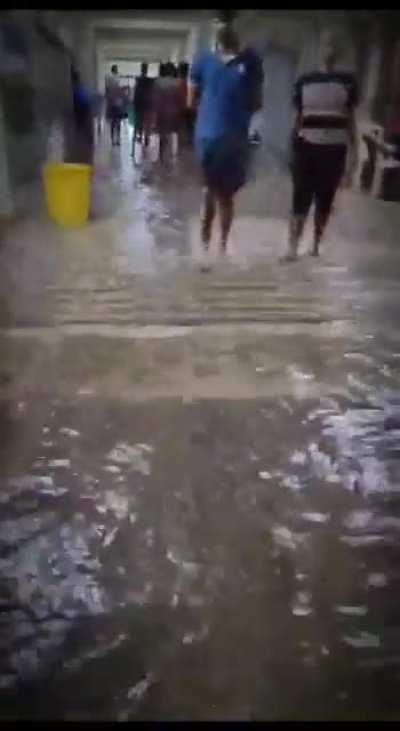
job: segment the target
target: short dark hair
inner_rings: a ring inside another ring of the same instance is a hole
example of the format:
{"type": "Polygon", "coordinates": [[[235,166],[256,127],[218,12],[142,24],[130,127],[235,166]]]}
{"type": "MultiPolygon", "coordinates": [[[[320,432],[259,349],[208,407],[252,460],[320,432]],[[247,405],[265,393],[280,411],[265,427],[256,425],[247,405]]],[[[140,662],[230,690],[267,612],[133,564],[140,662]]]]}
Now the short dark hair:
{"type": "Polygon", "coordinates": [[[111,72],[114,73],[118,73],[118,66],[115,64],[114,63],[111,67],[111,72]]]}
{"type": "Polygon", "coordinates": [[[148,64],[145,62],[144,61],[141,65],[141,72],[142,76],[146,76],[148,72],[148,64]]]}
{"type": "Polygon", "coordinates": [[[235,52],[236,53],[239,49],[240,45],[239,38],[236,32],[229,26],[224,26],[220,28],[217,34],[217,44],[221,46],[225,51],[235,52]]]}
{"type": "Polygon", "coordinates": [[[164,72],[164,76],[173,78],[177,76],[177,70],[174,63],[170,61],[165,64],[164,72]]]}
{"type": "Polygon", "coordinates": [[[164,63],[160,63],[159,73],[160,77],[175,77],[176,75],[176,70],[175,65],[171,62],[166,62],[164,63]]]}
{"type": "Polygon", "coordinates": [[[71,68],[71,81],[73,85],[76,85],[80,83],[80,75],[77,69],[72,65],[71,68]]]}
{"type": "Polygon", "coordinates": [[[178,74],[179,78],[183,79],[187,79],[189,70],[189,64],[185,62],[181,62],[178,67],[178,74]]]}

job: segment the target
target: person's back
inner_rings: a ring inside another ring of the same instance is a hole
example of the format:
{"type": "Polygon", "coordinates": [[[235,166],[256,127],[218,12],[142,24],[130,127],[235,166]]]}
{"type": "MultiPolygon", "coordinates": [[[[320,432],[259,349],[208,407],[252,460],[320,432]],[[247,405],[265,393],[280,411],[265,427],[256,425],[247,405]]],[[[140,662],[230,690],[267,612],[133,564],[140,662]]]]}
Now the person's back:
{"type": "Polygon", "coordinates": [[[258,83],[257,73],[262,79],[262,72],[261,61],[255,68],[254,55],[251,59],[247,55],[239,53],[227,54],[207,53],[200,57],[194,64],[191,75],[192,80],[199,85],[201,93],[196,129],[196,137],[206,139],[223,137],[231,133],[246,137],[252,116],[254,112],[253,97],[254,79],[258,83]]]}
{"type": "Polygon", "coordinates": [[[195,61],[191,73],[191,85],[189,89],[189,107],[193,107],[196,96],[200,95],[195,137],[197,156],[202,167],[205,185],[205,193],[201,234],[205,255],[209,248],[213,222],[218,205],[221,227],[220,251],[225,252],[228,238],[234,214],[234,196],[245,183],[247,174],[249,155],[248,133],[251,117],[260,104],[263,73],[261,61],[254,52],[241,52],[238,36],[231,28],[225,27],[218,32],[217,52],[205,54],[195,61]]]}
{"type": "Polygon", "coordinates": [[[183,108],[183,101],[182,97],[181,86],[178,79],[174,77],[172,70],[172,65],[165,64],[165,73],[157,79],[155,86],[155,98],[156,112],[159,128],[165,128],[167,132],[176,131],[181,112],[183,108]]]}
{"type": "Polygon", "coordinates": [[[114,72],[107,76],[106,77],[105,86],[107,103],[111,106],[122,106],[123,100],[123,93],[119,74],[116,72],[114,72]]]}
{"type": "Polygon", "coordinates": [[[107,76],[105,85],[107,105],[107,118],[109,119],[110,123],[111,140],[113,145],[120,145],[120,131],[121,121],[123,114],[124,100],[123,91],[118,71],[118,67],[114,64],[111,69],[111,75],[107,76]]]}
{"type": "Polygon", "coordinates": [[[153,80],[147,76],[148,71],[147,64],[143,63],[141,70],[141,75],[136,78],[136,81],[134,95],[134,106],[139,112],[146,111],[151,105],[151,99],[153,80]]]}
{"type": "Polygon", "coordinates": [[[133,103],[135,119],[135,127],[134,140],[142,140],[143,134],[145,139],[145,147],[149,142],[152,125],[153,107],[153,79],[148,77],[148,66],[144,62],[141,67],[141,75],[136,78],[133,103]]]}
{"type": "Polygon", "coordinates": [[[74,128],[73,133],[72,148],[68,156],[68,162],[78,162],[91,164],[93,157],[93,100],[92,96],[82,83],[80,76],[76,69],[72,68],[71,75],[73,98],[73,112],[74,128]]]}

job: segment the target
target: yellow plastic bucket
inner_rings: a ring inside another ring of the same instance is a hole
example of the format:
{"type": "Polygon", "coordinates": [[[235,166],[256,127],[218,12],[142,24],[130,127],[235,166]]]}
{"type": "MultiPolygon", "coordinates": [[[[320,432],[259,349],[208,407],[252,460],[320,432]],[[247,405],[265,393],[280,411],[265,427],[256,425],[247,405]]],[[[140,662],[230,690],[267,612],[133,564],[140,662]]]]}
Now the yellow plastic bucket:
{"type": "Polygon", "coordinates": [[[82,226],[86,224],[89,216],[91,193],[91,185],[93,169],[91,165],[67,163],[53,163],[45,166],[44,171],[44,183],[48,213],[51,219],[62,227],[71,228],[82,226]]]}

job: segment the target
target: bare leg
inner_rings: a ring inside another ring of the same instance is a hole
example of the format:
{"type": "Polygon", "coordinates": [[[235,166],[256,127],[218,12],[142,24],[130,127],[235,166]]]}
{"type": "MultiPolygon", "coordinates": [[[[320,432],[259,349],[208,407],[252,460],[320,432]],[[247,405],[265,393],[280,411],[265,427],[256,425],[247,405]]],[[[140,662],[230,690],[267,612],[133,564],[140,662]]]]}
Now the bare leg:
{"type": "Polygon", "coordinates": [[[150,139],[150,123],[148,118],[145,118],[144,123],[144,146],[146,149],[149,145],[150,139]]]}
{"type": "Polygon", "coordinates": [[[136,110],[135,130],[135,134],[134,135],[136,140],[141,143],[142,139],[143,127],[143,118],[141,113],[140,112],[136,110]]]}
{"type": "Polygon", "coordinates": [[[288,250],[287,254],[283,257],[281,259],[282,262],[288,262],[295,261],[297,257],[299,243],[304,229],[306,218],[305,216],[298,216],[292,215],[289,225],[289,233],[288,250]]]}
{"type": "Polygon", "coordinates": [[[316,202],[314,218],[314,240],[313,247],[309,254],[317,257],[319,254],[319,246],[331,214],[334,197],[336,191],[327,191],[324,195],[320,195],[316,202]]]}
{"type": "Polygon", "coordinates": [[[201,217],[201,237],[204,249],[204,250],[208,251],[211,237],[213,221],[214,221],[216,210],[216,204],[214,194],[207,188],[204,193],[203,206],[201,217]]]}
{"type": "Polygon", "coordinates": [[[322,238],[329,216],[322,215],[315,210],[314,223],[314,239],[313,246],[310,252],[310,256],[319,257],[319,250],[320,242],[322,238]]]}
{"type": "Polygon", "coordinates": [[[222,251],[226,251],[227,242],[233,221],[234,213],[234,200],[233,196],[225,195],[219,195],[218,198],[219,211],[221,231],[221,238],[220,242],[222,251]]]}
{"type": "Polygon", "coordinates": [[[159,158],[160,162],[164,165],[165,163],[165,156],[166,140],[166,135],[160,132],[159,137],[159,158]]]}

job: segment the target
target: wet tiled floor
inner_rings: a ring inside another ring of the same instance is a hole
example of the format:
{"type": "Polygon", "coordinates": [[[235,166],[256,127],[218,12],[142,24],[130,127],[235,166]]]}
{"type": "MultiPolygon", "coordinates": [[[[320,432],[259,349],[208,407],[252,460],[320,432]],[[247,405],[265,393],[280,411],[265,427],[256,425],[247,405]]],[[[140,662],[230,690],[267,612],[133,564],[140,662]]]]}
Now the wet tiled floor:
{"type": "Polygon", "coordinates": [[[240,197],[229,262],[217,260],[210,275],[199,272],[197,226],[200,185],[189,154],[167,175],[150,160],[131,162],[127,135],[121,149],[110,150],[106,139],[98,151],[93,220],[83,231],[60,232],[39,211],[11,231],[2,248],[1,491],[0,573],[1,709],[2,717],[89,719],[397,719],[400,652],[397,603],[400,525],[398,439],[400,431],[399,342],[397,320],[400,259],[397,248],[398,208],[342,190],[320,261],[303,257],[293,267],[280,267],[276,261],[285,243],[289,182],[273,170],[261,171],[240,197]]]}

